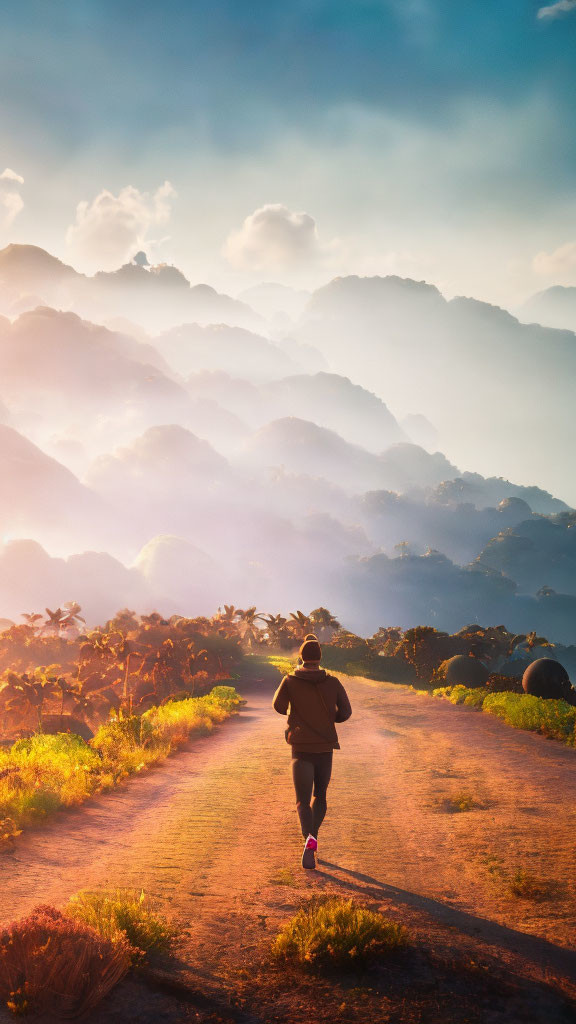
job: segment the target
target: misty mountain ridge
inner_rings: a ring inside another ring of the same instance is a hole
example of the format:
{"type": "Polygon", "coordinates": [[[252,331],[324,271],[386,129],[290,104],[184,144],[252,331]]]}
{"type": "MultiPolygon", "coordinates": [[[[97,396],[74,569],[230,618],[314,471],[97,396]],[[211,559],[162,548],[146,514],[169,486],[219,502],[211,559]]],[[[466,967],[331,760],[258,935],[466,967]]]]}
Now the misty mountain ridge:
{"type": "Polygon", "coordinates": [[[458,468],[515,464],[514,478],[545,483],[550,475],[570,479],[551,454],[560,431],[563,445],[570,436],[567,374],[571,372],[575,335],[521,323],[508,312],[470,298],[447,301],[433,285],[397,278],[338,278],[311,295],[299,320],[269,330],[262,319],[238,326],[237,308],[207,286],[191,286],[177,268],[127,265],[116,272],[85,277],[36,247],[9,247],[0,253],[0,295],[5,306],[25,294],[64,294],[72,286],[79,314],[41,306],[0,322],[0,392],[5,490],[0,561],[8,573],[0,584],[0,615],[17,615],[15,602],[42,607],[75,597],[97,618],[108,617],[120,603],[200,614],[227,602],[276,608],[329,605],[349,627],[366,632],[374,625],[428,623],[452,629],[469,621],[504,621],[523,632],[532,627],[567,641],[576,634],[571,510],[543,487],[510,483],[506,478],[458,468]],[[188,316],[190,301],[216,311],[215,323],[188,316]],[[80,566],[100,578],[82,580],[80,566]],[[539,383],[527,381],[527,364],[539,383]],[[419,429],[429,443],[416,444],[419,429]],[[92,320],[107,319],[113,330],[92,320]]]}

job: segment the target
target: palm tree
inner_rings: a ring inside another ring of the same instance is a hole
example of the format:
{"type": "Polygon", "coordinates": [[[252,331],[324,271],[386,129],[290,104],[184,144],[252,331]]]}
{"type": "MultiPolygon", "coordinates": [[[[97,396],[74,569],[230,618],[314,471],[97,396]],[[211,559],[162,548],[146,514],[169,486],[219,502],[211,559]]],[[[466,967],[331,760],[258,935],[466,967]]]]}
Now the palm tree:
{"type": "Polygon", "coordinates": [[[275,615],[269,614],[261,617],[266,624],[266,632],[269,642],[273,645],[283,647],[290,639],[290,633],[287,627],[287,619],[280,614],[275,615]]]}
{"type": "Polygon", "coordinates": [[[256,606],[252,606],[244,610],[238,609],[236,613],[240,624],[240,631],[243,641],[251,648],[255,643],[259,643],[261,639],[261,631],[257,625],[258,620],[263,620],[263,614],[256,611],[256,606]]]}
{"type": "Polygon", "coordinates": [[[21,675],[11,672],[1,692],[6,715],[11,718],[15,726],[21,727],[27,723],[31,718],[35,719],[38,731],[42,732],[42,718],[43,708],[46,700],[57,696],[56,681],[53,675],[46,668],[36,668],[32,675],[25,673],[21,675]]]}
{"type": "Polygon", "coordinates": [[[411,552],[409,543],[405,540],[398,543],[394,546],[394,550],[397,551],[400,558],[405,558],[409,556],[411,552]]]}
{"type": "Polygon", "coordinates": [[[45,609],[47,617],[44,623],[44,631],[46,632],[59,633],[61,628],[62,622],[65,616],[63,611],[60,607],[55,610],[57,611],[52,611],[48,608],[45,609]]]}
{"type": "Polygon", "coordinates": [[[241,614],[240,610],[233,605],[228,605],[224,604],[223,609],[219,607],[217,615],[212,620],[213,624],[220,628],[224,635],[231,636],[237,636],[240,629],[239,618],[241,614]]]}
{"type": "Polygon", "coordinates": [[[295,613],[290,613],[290,618],[288,623],[288,627],[293,635],[298,640],[303,640],[307,633],[313,632],[313,624],[310,617],[306,615],[298,609],[295,613]]]}
{"type": "Polygon", "coordinates": [[[38,613],[22,613],[22,618],[26,619],[26,624],[32,628],[36,631],[40,628],[37,624],[42,621],[42,615],[38,613]]]}
{"type": "Polygon", "coordinates": [[[341,628],[341,624],[332,614],[329,610],[323,607],[319,607],[311,612],[309,618],[314,631],[321,642],[329,642],[335,632],[341,628]]]}

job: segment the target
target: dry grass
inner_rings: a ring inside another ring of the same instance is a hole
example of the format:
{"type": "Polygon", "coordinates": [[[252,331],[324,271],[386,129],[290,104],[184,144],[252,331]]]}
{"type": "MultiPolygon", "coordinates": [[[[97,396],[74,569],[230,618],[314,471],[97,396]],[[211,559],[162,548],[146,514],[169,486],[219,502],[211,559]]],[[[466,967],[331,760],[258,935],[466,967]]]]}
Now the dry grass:
{"type": "Polygon", "coordinates": [[[123,936],[115,935],[114,940],[102,938],[95,930],[81,922],[71,920],[50,906],[38,906],[28,917],[12,924],[0,932],[0,997],[7,1007],[16,1014],[31,1012],[52,1014],[61,1020],[76,1017],[94,1007],[124,975],[130,966],[130,947],[123,936]]]}
{"type": "Polygon", "coordinates": [[[554,893],[554,888],[553,884],[546,880],[533,875],[522,868],[518,868],[508,882],[508,888],[511,894],[518,898],[539,902],[550,898],[554,893]]]}
{"type": "Polygon", "coordinates": [[[297,885],[296,880],[292,869],[288,867],[282,867],[270,878],[270,884],[288,886],[292,887],[297,885]]]}

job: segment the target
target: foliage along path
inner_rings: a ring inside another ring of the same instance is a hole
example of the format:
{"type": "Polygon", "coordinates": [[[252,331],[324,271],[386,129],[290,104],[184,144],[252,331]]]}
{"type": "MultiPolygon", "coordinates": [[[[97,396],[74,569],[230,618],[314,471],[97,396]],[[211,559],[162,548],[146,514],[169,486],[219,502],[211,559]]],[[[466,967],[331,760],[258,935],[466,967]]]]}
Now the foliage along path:
{"type": "Polygon", "coordinates": [[[181,977],[205,989],[233,986],[305,894],[328,890],[364,898],[441,944],[446,939],[494,957],[533,979],[559,979],[573,993],[576,980],[574,836],[576,832],[576,752],[550,740],[511,729],[492,717],[418,695],[403,687],[348,678],[354,717],[339,728],[342,749],[335,754],[327,820],[320,833],[320,862],[317,872],[302,872],[283,720],[270,709],[270,688],[250,689],[244,712],[213,735],[198,740],[151,772],[21,838],[0,854],[0,921],[26,914],[38,902],[62,905],[70,895],[84,887],[135,886],[158,897],[165,911],[178,922],[181,977]],[[550,886],[546,897],[537,901],[512,894],[510,883],[519,868],[550,886]],[[470,810],[451,812],[444,801],[454,798],[475,803],[470,810]]]}

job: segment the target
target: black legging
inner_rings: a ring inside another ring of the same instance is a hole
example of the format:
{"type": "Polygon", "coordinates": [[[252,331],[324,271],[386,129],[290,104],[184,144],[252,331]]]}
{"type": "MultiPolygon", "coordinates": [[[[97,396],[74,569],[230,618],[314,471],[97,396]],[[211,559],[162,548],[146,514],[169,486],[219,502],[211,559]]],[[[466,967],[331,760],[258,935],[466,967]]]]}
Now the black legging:
{"type": "Polygon", "coordinates": [[[296,805],[302,832],[305,839],[310,833],[317,838],[319,828],[323,821],[327,810],[326,794],[331,775],[333,752],[313,753],[303,753],[293,751],[292,771],[297,803],[296,805]],[[314,797],[311,805],[312,793],[314,797]]]}

